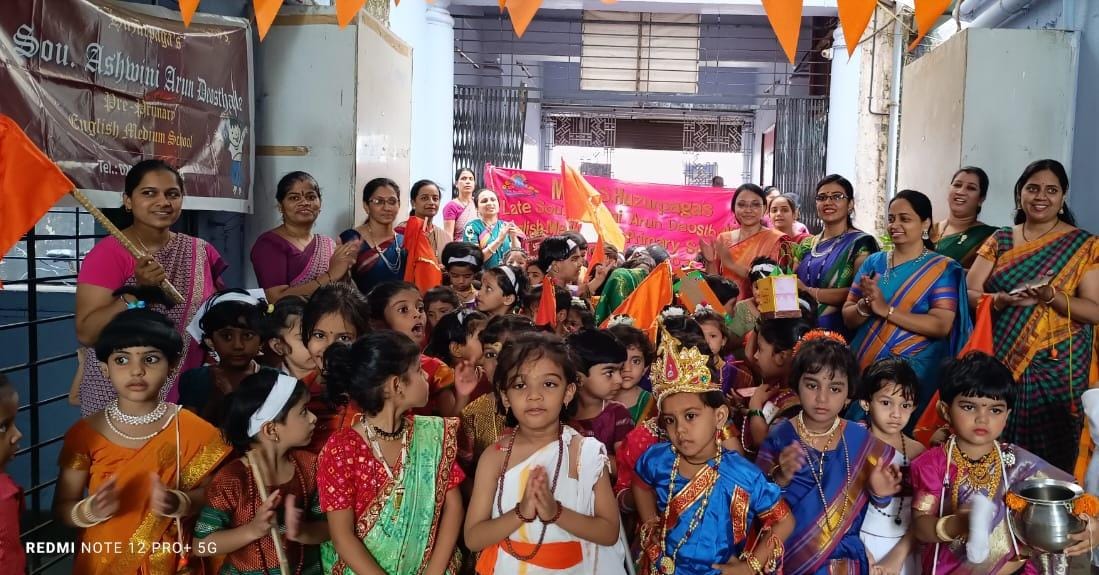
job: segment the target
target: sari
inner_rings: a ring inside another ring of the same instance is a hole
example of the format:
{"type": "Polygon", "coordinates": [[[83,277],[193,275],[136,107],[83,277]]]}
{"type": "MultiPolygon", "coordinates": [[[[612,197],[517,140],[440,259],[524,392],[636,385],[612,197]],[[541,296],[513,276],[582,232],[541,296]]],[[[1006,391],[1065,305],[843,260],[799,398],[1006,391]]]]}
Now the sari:
{"type": "Polygon", "coordinates": [[[628,407],[634,425],[656,415],[656,406],[655,397],[648,391],[641,389],[637,401],[632,407],[628,407]]]}
{"type": "MultiPolygon", "coordinates": [[[[863,296],[859,283],[862,277],[877,272],[880,289],[890,305],[900,312],[925,314],[932,309],[943,309],[955,311],[953,326],[947,338],[934,340],[906,330],[878,316],[870,318],[856,329],[851,345],[862,371],[880,359],[896,356],[903,357],[914,370],[919,378],[917,405],[908,426],[912,428],[938,388],[938,377],[942,359],[956,356],[968,340],[972,327],[969,310],[964,269],[952,259],[929,252],[920,257],[901,264],[887,272],[889,258],[885,252],[877,252],[868,257],[857,272],[848,296],[848,301],[857,301],[863,296]]],[[[858,420],[864,412],[853,402],[847,417],[858,420]]]]}
{"type": "MultiPolygon", "coordinates": [[[[202,239],[174,232],[170,240],[152,256],[164,269],[168,280],[178,289],[185,300],[169,309],[158,305],[150,307],[170,319],[184,339],[183,353],[160,391],[160,400],[175,402],[179,397],[177,383],[181,374],[203,364],[204,354],[199,344],[186,331],[186,327],[204,302],[221,288],[220,276],[227,267],[214,247],[202,239]]],[[[135,285],[133,274],[136,263],[131,254],[112,236],[102,240],[88,253],[80,270],[78,282],[102,287],[114,291],[122,287],[135,285]]],[[[80,386],[81,416],[85,417],[102,410],[117,397],[117,392],[102,371],[93,346],[85,349],[85,358],[80,386]]]]}
{"type": "Polygon", "coordinates": [[[307,387],[310,393],[310,399],[307,403],[307,409],[315,415],[317,419],[309,444],[304,449],[315,454],[319,454],[330,437],[340,431],[350,428],[361,416],[362,411],[354,400],[348,398],[347,403],[340,405],[333,405],[327,396],[325,385],[319,381],[319,371],[313,371],[301,380],[307,387]]]}
{"type": "Polygon", "coordinates": [[[454,221],[455,223],[452,241],[464,241],[464,232],[467,225],[472,221],[478,217],[475,203],[472,198],[464,207],[455,197],[443,209],[444,221],[454,221]]]}
{"type": "MultiPolygon", "coordinates": [[[[202,511],[195,528],[195,538],[205,539],[215,532],[233,529],[251,522],[262,502],[253,473],[240,458],[228,463],[217,471],[207,489],[207,505],[202,511]]],[[[298,503],[305,505],[302,521],[325,521],[325,516],[320,510],[316,481],[316,455],[300,449],[291,451],[289,455],[294,466],[294,477],[284,484],[266,486],[268,494],[278,490],[283,499],[292,494],[298,503]]],[[[264,536],[235,551],[226,554],[219,575],[292,575],[280,573],[276,550],[271,537],[264,536]]],[[[306,545],[284,538],[282,542],[293,575],[321,575],[319,547],[315,545],[306,545]]],[[[280,505],[276,512],[279,526],[285,526],[284,506],[280,505]]]]}
{"type": "Polygon", "coordinates": [[[647,276],[648,272],[642,269],[615,268],[608,276],[603,286],[599,300],[594,311],[596,325],[600,325],[610,317],[647,276]]]}
{"type": "Polygon", "coordinates": [[[468,458],[473,470],[483,452],[497,442],[500,436],[507,432],[506,418],[498,413],[495,393],[486,393],[466,405],[461,411],[462,431],[465,436],[465,444],[471,452],[468,458]]]}
{"type": "Polygon", "coordinates": [[[637,479],[654,491],[663,526],[650,530],[649,539],[641,544],[645,549],[638,572],[646,575],[659,571],[655,569],[664,556],[675,561],[675,573],[682,575],[720,575],[712,566],[738,557],[746,548],[754,528],[770,526],[790,515],[791,511],[782,496],[782,488],[768,480],[760,470],[738,453],[724,449],[720,461],[712,459],[692,477],[675,476],[677,492],[671,493],[671,473],[677,456],[670,443],[662,443],[646,451],[636,465],[637,479]],[[660,542],[660,535],[666,528],[666,539],[660,542]]]}
{"type": "MultiPolygon", "coordinates": [[[[621,532],[617,544],[610,546],[602,546],[576,537],[555,524],[544,524],[539,518],[530,523],[524,523],[509,538],[511,547],[519,554],[528,554],[535,550],[535,544],[541,542],[536,554],[525,562],[514,557],[501,542],[487,547],[481,552],[476,564],[476,574],[481,575],[549,575],[625,575],[626,545],[621,532]],[[544,539],[539,537],[544,527],[544,539]]],[[[528,478],[534,468],[542,467],[550,471],[560,466],[554,495],[560,505],[584,515],[593,515],[595,508],[595,486],[607,469],[608,458],[602,443],[593,438],[583,437],[571,427],[564,426],[562,430],[563,452],[558,460],[558,443],[553,441],[506,471],[498,493],[493,496],[492,518],[511,513],[520,500],[528,478]],[[570,471],[572,461],[577,461],[577,469],[570,471]],[[573,451],[578,445],[579,453],[573,456],[573,451]]]]}
{"type": "MultiPolygon", "coordinates": [[[[417,575],[434,552],[443,504],[448,491],[457,487],[464,479],[464,474],[456,464],[458,419],[414,416],[405,420],[410,437],[406,462],[393,470],[394,476],[389,477],[382,462],[375,457],[371,448],[356,429],[344,429],[332,436],[317,460],[317,484],[322,511],[351,510],[355,517],[355,534],[384,572],[390,575],[417,575]]],[[[338,554],[332,541],[321,544],[321,560],[325,574],[354,575],[338,554]]],[[[456,574],[461,559],[456,548],[447,573],[456,574]]]]}
{"type": "MultiPolygon", "coordinates": [[[[790,264],[790,239],[780,232],[769,228],[762,228],[759,232],[743,240],[738,241],[729,247],[729,252],[732,259],[740,265],[749,267],[754,259],[765,256],[774,260],[784,267],[790,264]]],[[[718,273],[731,280],[737,284],[739,291],[738,300],[742,300],[752,296],[752,287],[747,278],[738,276],[724,266],[718,257],[718,273]]],[[[726,242],[733,232],[723,232],[717,236],[717,250],[726,242]]]]}
{"type": "Polygon", "coordinates": [[[998,228],[984,224],[976,224],[963,232],[952,234],[948,236],[942,236],[939,224],[935,224],[931,229],[930,234],[931,241],[935,243],[935,252],[958,261],[962,266],[968,270],[976,259],[978,250],[998,228]]]}
{"type": "Polygon", "coordinates": [[[389,281],[403,281],[407,257],[407,251],[404,246],[403,235],[396,233],[393,238],[380,243],[376,248],[369,245],[357,230],[350,229],[343,232],[340,236],[345,243],[350,240],[361,240],[360,248],[355,261],[351,269],[351,278],[362,294],[368,294],[373,287],[381,283],[389,281]]]}
{"type": "Polygon", "coordinates": [[[336,247],[335,241],[331,238],[315,233],[312,240],[304,249],[300,250],[286,239],[272,230],[268,230],[257,238],[250,253],[250,257],[258,283],[261,288],[268,289],[279,286],[297,286],[310,282],[328,271],[329,264],[336,247]]]}
{"type": "Polygon", "coordinates": [[[464,241],[478,245],[484,251],[488,245],[496,241],[504,234],[504,238],[498,250],[490,257],[485,257],[483,269],[490,269],[498,267],[504,263],[507,254],[513,249],[522,246],[513,246],[511,238],[505,231],[508,227],[508,223],[498,219],[490,229],[481,219],[477,218],[469,222],[464,228],[464,241]]]}
{"type": "MultiPolygon", "coordinates": [[[[785,543],[784,573],[788,575],[865,574],[869,572],[866,550],[859,536],[869,501],[867,481],[871,472],[880,460],[893,461],[894,448],[871,436],[868,430],[850,421],[842,421],[840,446],[824,453],[811,448],[807,449],[807,464],[796,473],[788,486],[783,489],[785,500],[793,511],[797,525],[785,543]],[[822,456],[824,461],[820,485],[813,475],[822,456]]],[[[782,450],[791,444],[800,441],[793,422],[785,421],[773,427],[761,447],[756,463],[761,470],[769,471],[775,466],[782,450]]]]}
{"type": "MultiPolygon", "coordinates": [[[[855,261],[862,257],[879,251],[877,241],[871,236],[857,229],[850,229],[844,233],[828,240],[820,241],[820,236],[814,236],[800,243],[796,248],[798,260],[797,275],[804,285],[811,288],[826,289],[846,289],[852,286],[856,274],[855,261]]],[[[848,337],[849,333],[843,321],[841,307],[818,303],[817,312],[817,325],[822,328],[834,331],[848,337]]]]}
{"type": "MultiPolygon", "coordinates": [[[[1018,385],[1015,406],[1009,417],[1002,439],[1032,451],[1063,471],[1073,469],[1078,447],[1077,441],[1066,441],[1067,437],[1080,438],[1083,419],[1079,396],[1089,385],[1089,373],[1093,363],[1094,327],[1069,320],[1044,304],[1027,307],[1009,307],[993,314],[994,353],[1013,373],[1018,385]]],[[[1018,246],[1014,246],[1012,228],[1004,228],[991,236],[979,251],[978,256],[993,262],[993,270],[984,287],[986,293],[1007,292],[1022,284],[1052,273],[1052,285],[1061,293],[1075,293],[1084,275],[1099,265],[1099,240],[1082,230],[1074,230],[1018,246]]]]}
{"type": "MultiPolygon", "coordinates": [[[[195,488],[230,454],[230,448],[222,440],[218,430],[189,411],[180,410],[171,424],[137,449],[118,446],[92,428],[86,419],[79,420],[66,432],[59,460],[59,467],[89,472],[88,493],[94,493],[109,478],[116,477],[120,508],[110,520],[82,530],[79,537],[80,543],[92,548],[98,545],[111,551],[79,553],[75,554],[72,573],[78,575],[162,575],[176,573],[179,557],[170,551],[181,541],[190,548],[192,535],[188,520],[183,522],[183,533],[177,532],[175,520],[153,514],[149,507],[151,489],[149,475],[154,472],[167,487],[176,488],[177,454],[182,465],[178,472],[180,490],[187,491],[195,488]]],[[[192,557],[190,564],[201,563],[192,557]]]]}
{"type": "MultiPolygon", "coordinates": [[[[923,573],[961,575],[1005,575],[1017,572],[1020,566],[1012,545],[1012,534],[1009,530],[1005,497],[1011,486],[1030,479],[1049,478],[1072,482],[1073,478],[1032,453],[1011,444],[1000,443],[1007,480],[1005,485],[999,468],[994,472],[999,480],[994,493],[988,493],[988,487],[976,488],[967,481],[958,484],[958,468],[952,461],[947,475],[947,450],[951,442],[926,450],[914,460],[911,467],[914,496],[912,506],[914,512],[928,513],[939,518],[940,500],[945,495],[942,514],[947,515],[960,511],[954,507],[952,493],[956,487],[958,508],[967,507],[972,497],[978,493],[985,495],[996,505],[989,540],[990,555],[983,564],[974,564],[967,562],[965,543],[939,544],[926,544],[922,546],[923,573]],[[937,568],[931,573],[936,554],[938,558],[937,568]],[[949,477],[949,488],[944,488],[944,477],[949,477]]],[[[1038,561],[1031,559],[1026,566],[1026,573],[1039,573],[1038,561]]]]}

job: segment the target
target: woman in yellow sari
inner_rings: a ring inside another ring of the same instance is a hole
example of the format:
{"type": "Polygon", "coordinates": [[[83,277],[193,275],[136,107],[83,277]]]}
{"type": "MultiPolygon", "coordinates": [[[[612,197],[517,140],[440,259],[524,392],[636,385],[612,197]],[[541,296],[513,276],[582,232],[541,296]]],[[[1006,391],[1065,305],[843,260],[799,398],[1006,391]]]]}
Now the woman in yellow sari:
{"type": "MultiPolygon", "coordinates": [[[[212,472],[230,452],[216,429],[194,414],[159,399],[159,392],[182,353],[183,340],[166,317],[144,308],[145,302],[135,299],[104,328],[95,347],[97,355],[118,396],[106,409],[77,422],[66,434],[59,461],[61,470],[52,510],[63,524],[82,529],[72,573],[79,575],[170,575],[188,567],[196,574],[204,573],[202,562],[190,556],[192,520],[205,504],[205,486],[212,472]]],[[[134,290],[125,290],[120,297],[134,297],[134,290]]],[[[138,293],[138,297],[150,298],[153,293],[138,293]]]]}
{"type": "Polygon", "coordinates": [[[993,297],[994,352],[997,358],[1010,368],[1020,388],[1002,440],[1022,446],[1060,469],[1072,472],[1079,445],[1065,438],[1080,436],[1083,418],[1079,397],[1088,387],[1094,359],[1094,326],[1099,320],[1099,239],[1077,227],[1066,202],[1069,183],[1066,171],[1058,161],[1046,159],[1031,163],[1019,178],[1014,192],[1017,208],[1014,228],[1001,228],[982,245],[967,280],[971,303],[986,294],[993,297]]]}
{"type": "Polygon", "coordinates": [[[744,184],[737,188],[732,200],[732,206],[738,229],[720,233],[714,242],[710,243],[704,238],[700,238],[700,245],[709,273],[723,275],[736,283],[740,291],[738,301],[752,295],[748,278],[751,262],[758,257],[770,257],[784,267],[789,267],[791,239],[781,232],[764,226],[763,217],[767,199],[763,189],[753,184],[744,184]]]}

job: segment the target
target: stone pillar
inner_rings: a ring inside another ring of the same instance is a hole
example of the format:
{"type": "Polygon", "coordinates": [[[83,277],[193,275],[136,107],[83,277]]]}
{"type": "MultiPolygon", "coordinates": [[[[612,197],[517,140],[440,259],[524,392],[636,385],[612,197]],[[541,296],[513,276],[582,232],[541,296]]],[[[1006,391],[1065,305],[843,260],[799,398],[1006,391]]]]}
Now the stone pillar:
{"type": "Polygon", "coordinates": [[[826,172],[830,174],[838,174],[853,180],[855,176],[856,149],[859,138],[858,123],[860,104],[866,101],[859,98],[862,49],[856,49],[853,55],[849,57],[842,27],[837,27],[834,33],[834,40],[832,50],[828,121],[826,172]]]}
{"type": "MultiPolygon", "coordinates": [[[[426,36],[418,39],[414,52],[414,87],[416,91],[413,118],[413,157],[419,160],[413,163],[413,179],[427,178],[439,183],[444,189],[443,193],[444,201],[449,195],[453,182],[454,76],[454,21],[448,10],[451,0],[436,0],[426,6],[426,36]]],[[[438,225],[442,226],[442,209],[435,218],[438,225]]]]}
{"type": "MultiPolygon", "coordinates": [[[[887,151],[888,135],[889,99],[892,80],[894,36],[887,31],[862,44],[859,65],[859,84],[857,104],[857,141],[854,151],[855,171],[851,179],[856,193],[855,224],[861,229],[878,237],[885,233],[885,217],[887,210],[887,193],[886,188],[888,156],[887,151]]],[[[889,11],[879,8],[877,21],[871,23],[867,30],[872,30],[883,25],[891,16],[889,11]]],[[[852,152],[840,149],[829,152],[843,154],[852,152]]]]}

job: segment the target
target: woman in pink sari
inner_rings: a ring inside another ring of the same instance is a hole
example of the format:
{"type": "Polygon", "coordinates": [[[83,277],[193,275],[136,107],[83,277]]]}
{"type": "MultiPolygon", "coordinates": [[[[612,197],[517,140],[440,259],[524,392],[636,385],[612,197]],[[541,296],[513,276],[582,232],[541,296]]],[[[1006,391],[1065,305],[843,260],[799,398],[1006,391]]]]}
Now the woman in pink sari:
{"type": "Polygon", "coordinates": [[[299,296],[308,297],[321,285],[344,278],[354,260],[354,246],[336,246],[334,239],[312,232],[321,209],[321,191],[315,179],[307,172],[293,171],[281,178],[276,189],[276,197],[283,221],[281,225],[260,235],[254,244],[250,256],[259,286],[264,289],[267,301],[273,303],[286,296],[299,296]]]}
{"type": "Polygon", "coordinates": [[[455,175],[454,198],[444,208],[444,231],[455,241],[463,241],[466,226],[478,216],[473,196],[476,185],[476,175],[470,168],[460,168],[455,175]]]}
{"type": "Polygon", "coordinates": [[[180,373],[203,363],[202,350],[184,330],[203,302],[221,287],[220,277],[226,266],[215,248],[203,240],[169,230],[181,215],[184,190],[184,181],[175,169],[161,160],[145,160],[132,167],[125,179],[122,209],[133,217],[133,223],[122,229],[122,233],[146,255],[136,260],[113,236],[102,239],[87,255],[78,275],[76,297],[76,331],[78,342],[87,347],[79,395],[83,417],[101,410],[118,395],[106,378],[93,348],[102,330],[116,315],[127,309],[128,302],[111,294],[125,285],[159,286],[166,278],[180,293],[184,300],[169,309],[156,309],[170,319],[188,343],[160,393],[160,398],[174,403],[178,397],[177,381],[180,373]]]}

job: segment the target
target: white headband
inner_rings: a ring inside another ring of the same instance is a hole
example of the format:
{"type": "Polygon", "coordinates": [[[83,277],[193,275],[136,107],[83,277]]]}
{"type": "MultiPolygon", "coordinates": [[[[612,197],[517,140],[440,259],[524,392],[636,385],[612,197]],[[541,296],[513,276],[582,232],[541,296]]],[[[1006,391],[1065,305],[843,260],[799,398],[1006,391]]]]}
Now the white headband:
{"type": "Polygon", "coordinates": [[[568,252],[572,252],[571,251],[578,248],[579,246],[575,241],[571,239],[567,239],[568,252]]]}
{"type": "Polygon", "coordinates": [[[219,303],[237,301],[246,303],[252,305],[258,305],[260,299],[264,297],[264,291],[261,289],[247,290],[247,293],[231,292],[218,296],[216,295],[206,300],[199,310],[189,323],[186,329],[187,333],[197,342],[201,343],[203,339],[203,331],[200,326],[202,318],[208,313],[211,308],[219,303]]]}
{"type": "Polygon", "coordinates": [[[503,265],[496,268],[503,272],[507,277],[510,281],[512,286],[512,291],[516,291],[518,289],[517,280],[515,273],[510,267],[511,266],[503,265]]]}
{"type": "Polygon", "coordinates": [[[755,266],[750,269],[750,274],[762,272],[768,275],[772,274],[777,267],[775,265],[767,263],[762,263],[755,266]]]}
{"type": "Polygon", "coordinates": [[[263,425],[275,419],[283,409],[293,393],[298,380],[291,376],[280,373],[276,382],[261,406],[250,416],[248,430],[249,437],[254,437],[259,434],[263,425]]]}
{"type": "Polygon", "coordinates": [[[478,265],[475,257],[471,255],[466,255],[458,257],[452,257],[448,259],[446,264],[447,266],[456,264],[457,263],[465,263],[475,267],[478,265]]]}

